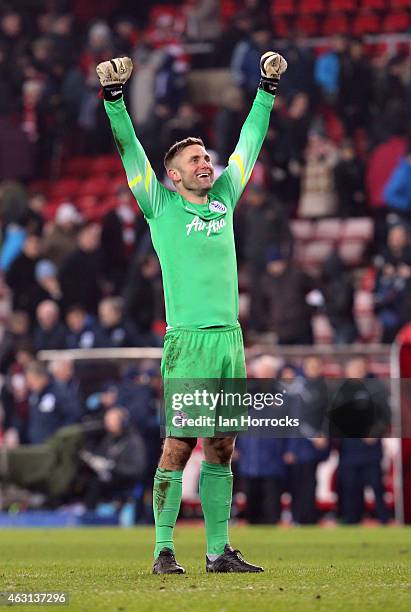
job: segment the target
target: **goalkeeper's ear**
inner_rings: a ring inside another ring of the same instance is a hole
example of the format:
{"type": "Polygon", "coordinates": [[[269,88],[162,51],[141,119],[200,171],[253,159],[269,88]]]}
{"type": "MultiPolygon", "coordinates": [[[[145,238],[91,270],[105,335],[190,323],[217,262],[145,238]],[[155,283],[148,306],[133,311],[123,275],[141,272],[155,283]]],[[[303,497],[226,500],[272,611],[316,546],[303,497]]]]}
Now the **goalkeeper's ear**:
{"type": "Polygon", "coordinates": [[[281,75],[287,70],[287,62],[281,55],[273,51],[268,51],[261,56],[260,63],[261,80],[260,81],[259,88],[273,95],[275,95],[281,75]]]}

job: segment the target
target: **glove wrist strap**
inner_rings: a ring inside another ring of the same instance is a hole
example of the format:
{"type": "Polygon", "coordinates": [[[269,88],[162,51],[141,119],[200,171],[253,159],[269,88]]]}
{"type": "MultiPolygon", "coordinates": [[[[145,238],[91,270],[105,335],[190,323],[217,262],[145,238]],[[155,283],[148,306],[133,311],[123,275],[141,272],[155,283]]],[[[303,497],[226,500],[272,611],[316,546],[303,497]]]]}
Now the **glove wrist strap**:
{"type": "Polygon", "coordinates": [[[276,93],[279,81],[279,78],[271,78],[261,77],[261,79],[258,88],[263,90],[264,91],[273,95],[277,94],[276,93]]]}
{"type": "Polygon", "coordinates": [[[122,84],[113,84],[115,85],[110,85],[103,87],[103,95],[105,100],[111,102],[119,100],[123,95],[123,88],[122,84]]]}

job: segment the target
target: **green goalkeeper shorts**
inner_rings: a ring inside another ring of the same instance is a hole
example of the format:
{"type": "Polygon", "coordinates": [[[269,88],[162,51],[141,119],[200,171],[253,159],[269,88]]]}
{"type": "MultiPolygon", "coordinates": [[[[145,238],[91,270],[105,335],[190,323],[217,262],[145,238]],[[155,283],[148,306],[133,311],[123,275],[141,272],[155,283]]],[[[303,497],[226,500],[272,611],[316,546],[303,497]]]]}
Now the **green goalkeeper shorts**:
{"type": "Polygon", "coordinates": [[[168,331],[165,337],[161,371],[164,383],[164,411],[163,426],[165,436],[178,437],[213,437],[245,430],[242,418],[244,412],[241,399],[246,387],[246,373],[243,341],[241,328],[239,324],[233,326],[202,329],[173,329],[168,331]]]}

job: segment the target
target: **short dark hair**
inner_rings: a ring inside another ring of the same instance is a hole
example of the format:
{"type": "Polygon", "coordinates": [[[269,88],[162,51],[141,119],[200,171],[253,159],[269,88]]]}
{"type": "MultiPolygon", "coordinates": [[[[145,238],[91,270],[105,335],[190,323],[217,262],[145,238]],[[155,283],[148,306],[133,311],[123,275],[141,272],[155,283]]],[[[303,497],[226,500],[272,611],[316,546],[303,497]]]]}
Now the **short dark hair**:
{"type": "Polygon", "coordinates": [[[39,361],[34,360],[29,363],[25,369],[25,374],[29,373],[37,377],[48,378],[49,374],[47,369],[44,363],[39,361]]]}
{"type": "Polygon", "coordinates": [[[204,143],[202,139],[198,137],[189,137],[177,142],[171,146],[164,156],[164,165],[167,170],[169,168],[174,157],[187,147],[193,145],[199,145],[205,147],[204,143]]]}

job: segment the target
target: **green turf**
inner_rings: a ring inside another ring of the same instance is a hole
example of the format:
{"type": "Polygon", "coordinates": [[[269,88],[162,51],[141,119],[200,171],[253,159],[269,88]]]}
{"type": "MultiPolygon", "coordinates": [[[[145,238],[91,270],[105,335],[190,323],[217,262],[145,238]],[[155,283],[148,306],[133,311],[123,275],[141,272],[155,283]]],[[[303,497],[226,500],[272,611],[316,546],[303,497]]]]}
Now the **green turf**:
{"type": "MultiPolygon", "coordinates": [[[[160,577],[151,575],[153,529],[146,528],[123,529],[0,530],[0,590],[25,591],[64,590],[70,593],[70,607],[41,606],[43,610],[120,611],[190,611],[204,610],[227,612],[233,610],[272,611],[340,610],[346,612],[376,610],[411,611],[411,528],[294,528],[288,529],[239,527],[231,529],[231,542],[240,548],[249,560],[263,564],[267,572],[259,575],[207,575],[204,571],[204,536],[202,528],[179,526],[176,535],[177,556],[188,572],[185,576],[160,577]]],[[[20,606],[16,609],[39,609],[39,606],[20,606]]]]}

